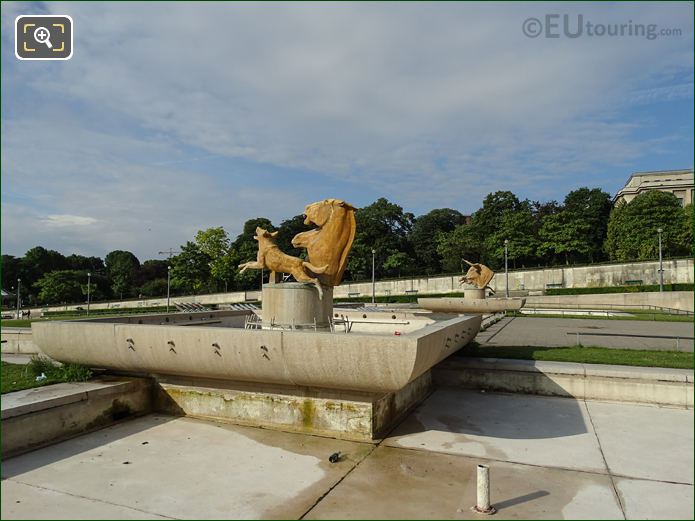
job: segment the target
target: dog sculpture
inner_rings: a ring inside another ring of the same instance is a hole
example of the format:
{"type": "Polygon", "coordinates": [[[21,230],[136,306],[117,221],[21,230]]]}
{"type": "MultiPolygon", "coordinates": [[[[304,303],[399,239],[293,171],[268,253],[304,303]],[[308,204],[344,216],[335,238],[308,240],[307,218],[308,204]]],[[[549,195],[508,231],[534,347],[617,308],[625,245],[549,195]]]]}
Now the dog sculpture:
{"type": "Polygon", "coordinates": [[[310,263],[299,258],[288,255],[282,252],[275,242],[275,238],[279,232],[269,232],[257,226],[255,238],[259,243],[259,247],[256,261],[251,261],[238,265],[242,273],[247,269],[267,269],[272,272],[281,273],[289,273],[299,282],[313,283],[319,292],[319,296],[322,300],[323,292],[319,279],[311,276],[307,270],[315,274],[320,274],[324,273],[328,266],[317,267],[310,263]]]}

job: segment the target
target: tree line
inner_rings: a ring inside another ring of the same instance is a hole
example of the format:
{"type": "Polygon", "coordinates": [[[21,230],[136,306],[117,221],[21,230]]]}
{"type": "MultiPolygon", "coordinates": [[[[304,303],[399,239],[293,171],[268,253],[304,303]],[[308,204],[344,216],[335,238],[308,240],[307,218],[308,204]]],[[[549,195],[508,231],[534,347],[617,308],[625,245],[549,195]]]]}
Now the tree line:
{"type": "MultiPolygon", "coordinates": [[[[357,231],[344,280],[370,279],[373,259],[377,278],[432,275],[466,270],[463,259],[486,264],[496,271],[503,268],[506,239],[509,267],[516,268],[607,261],[651,260],[658,256],[658,228],[662,229],[662,249],[666,257],[692,254],[692,205],[683,208],[673,194],[656,191],[642,193],[629,203],[622,202],[614,207],[609,194],[598,188],[580,188],[567,194],[563,202],[521,200],[510,191],[497,191],[486,196],[480,209],[468,217],[451,208],[439,208],[417,217],[384,197],[356,211],[357,231]]],[[[139,297],[160,297],[166,295],[169,276],[171,295],[260,289],[262,273],[252,270],[239,274],[237,265],[256,258],[257,244],[253,237],[257,226],[278,232],[277,243],[288,254],[303,257],[307,252],[293,248],[290,241],[296,234],[307,230],[303,215],[297,215],[274,226],[268,218],[260,217],[246,221],[240,234],[233,240],[221,226],[200,231],[171,258],[140,261],[132,252],[120,250],[109,252],[104,259],[73,254],[68,256],[39,246],[30,249],[22,258],[2,254],[2,283],[5,290],[16,291],[17,279],[21,279],[23,305],[83,302],[88,292],[87,273],[91,274],[90,296],[93,301],[139,297]]]]}

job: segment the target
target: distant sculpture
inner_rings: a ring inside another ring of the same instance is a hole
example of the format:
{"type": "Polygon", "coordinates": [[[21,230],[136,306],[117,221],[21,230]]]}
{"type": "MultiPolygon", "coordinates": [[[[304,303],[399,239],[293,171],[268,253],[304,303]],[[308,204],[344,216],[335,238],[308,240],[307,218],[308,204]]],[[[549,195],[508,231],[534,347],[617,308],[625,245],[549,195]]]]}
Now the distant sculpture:
{"type": "Polygon", "coordinates": [[[467,283],[475,286],[480,289],[490,289],[494,295],[495,292],[488,285],[494,276],[495,273],[485,265],[478,263],[472,263],[464,259],[463,259],[470,267],[467,273],[459,279],[459,284],[467,283]]]}
{"type": "Polygon", "coordinates": [[[319,276],[322,283],[328,286],[336,286],[340,284],[344,272],[347,265],[347,257],[351,249],[356,231],[355,208],[342,200],[334,199],[328,199],[310,204],[305,207],[305,224],[315,224],[317,228],[297,234],[292,240],[292,246],[307,249],[309,261],[314,265],[327,267],[319,276]]]}
{"type": "Polygon", "coordinates": [[[259,243],[259,247],[256,261],[251,261],[238,265],[242,273],[247,269],[266,269],[276,273],[289,273],[299,282],[313,283],[318,290],[320,299],[323,299],[323,291],[319,279],[311,276],[307,270],[318,275],[325,273],[329,266],[325,265],[319,267],[314,265],[299,258],[288,255],[282,252],[275,242],[275,238],[279,232],[269,232],[257,226],[255,238],[259,243]]]}

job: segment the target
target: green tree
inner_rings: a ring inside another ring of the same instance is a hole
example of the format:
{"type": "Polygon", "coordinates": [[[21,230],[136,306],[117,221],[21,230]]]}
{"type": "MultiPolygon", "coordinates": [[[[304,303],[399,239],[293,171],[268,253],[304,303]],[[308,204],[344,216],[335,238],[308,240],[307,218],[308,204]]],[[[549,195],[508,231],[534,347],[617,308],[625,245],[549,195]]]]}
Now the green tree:
{"type": "MultiPolygon", "coordinates": [[[[137,275],[137,286],[141,287],[151,281],[159,279],[165,279],[166,281],[169,263],[167,260],[155,259],[144,261],[141,265],[137,275]]],[[[146,295],[147,293],[140,291],[142,293],[146,295]]]]}
{"type": "Polygon", "coordinates": [[[430,274],[442,273],[442,256],[438,250],[438,234],[450,232],[460,225],[465,224],[465,216],[456,210],[445,208],[433,210],[415,219],[409,237],[415,256],[418,272],[430,274]]]}
{"type": "Polygon", "coordinates": [[[167,292],[167,278],[157,278],[155,279],[149,280],[142,285],[140,289],[141,294],[146,297],[156,297],[165,296],[167,292]]]}
{"type": "Polygon", "coordinates": [[[297,215],[289,219],[282,221],[278,228],[277,244],[282,251],[290,255],[302,258],[306,258],[306,250],[299,248],[294,248],[291,243],[291,242],[295,235],[312,229],[312,226],[304,224],[305,219],[304,215],[297,215]]]}
{"type": "Polygon", "coordinates": [[[658,257],[658,228],[662,228],[662,249],[664,256],[689,255],[692,248],[692,206],[682,208],[680,202],[673,194],[655,190],[651,190],[640,194],[627,204],[621,203],[614,208],[610,216],[605,244],[605,249],[611,259],[621,261],[654,259],[658,257]]]}
{"type": "Polygon", "coordinates": [[[210,276],[210,257],[201,251],[198,245],[194,242],[188,241],[185,245],[181,247],[181,252],[171,259],[172,270],[171,271],[171,282],[173,286],[182,290],[196,294],[200,292],[207,287],[210,276]]]}
{"type": "Polygon", "coordinates": [[[66,262],[69,269],[74,270],[83,270],[95,273],[105,271],[104,261],[100,258],[94,256],[88,257],[76,254],[72,254],[66,257],[66,262]]]}
{"type": "MultiPolygon", "coordinates": [[[[244,224],[242,233],[238,235],[231,245],[229,262],[235,271],[235,283],[236,289],[242,290],[255,289],[260,289],[263,272],[256,270],[248,270],[243,273],[238,273],[238,264],[257,259],[258,243],[254,238],[257,226],[268,231],[275,231],[274,227],[269,219],[261,217],[252,219],[247,220],[244,224]]],[[[266,272],[265,276],[269,276],[266,272]]]]}
{"type": "Polygon", "coordinates": [[[463,259],[473,262],[479,262],[482,248],[482,246],[472,224],[463,224],[458,226],[451,231],[437,234],[437,250],[442,259],[442,267],[445,272],[465,272],[467,268],[464,264],[463,259]]]}
{"type": "Polygon", "coordinates": [[[546,216],[539,231],[539,241],[538,252],[539,256],[558,255],[564,256],[565,263],[569,264],[571,254],[588,255],[592,250],[592,244],[589,239],[590,229],[590,224],[585,221],[575,218],[568,210],[546,216]]]}
{"type": "Polygon", "coordinates": [[[404,212],[401,206],[389,202],[386,198],[381,198],[372,204],[356,211],[356,216],[357,229],[353,249],[348,261],[348,269],[351,279],[367,278],[371,274],[372,250],[376,250],[376,272],[378,277],[398,274],[398,270],[382,268],[387,258],[395,253],[402,252],[413,258],[413,254],[409,239],[409,235],[413,225],[414,217],[413,213],[404,212]]]}
{"type": "Polygon", "coordinates": [[[404,252],[395,252],[388,257],[384,262],[383,267],[387,272],[394,273],[399,277],[404,273],[412,272],[413,267],[413,258],[404,252]]]}
{"type": "Polygon", "coordinates": [[[579,260],[587,260],[591,262],[598,260],[604,256],[603,244],[606,236],[609,216],[613,206],[610,195],[598,188],[591,189],[585,187],[569,192],[564,200],[564,207],[563,211],[567,213],[566,219],[577,235],[575,238],[577,246],[573,249],[579,260]]]}
{"type": "Polygon", "coordinates": [[[114,250],[106,255],[105,260],[105,265],[106,269],[114,295],[121,299],[125,296],[133,296],[135,280],[140,267],[140,262],[134,254],[128,251],[118,250],[114,250]]]}
{"type": "Polygon", "coordinates": [[[475,238],[474,242],[480,246],[480,258],[482,262],[498,269],[504,265],[504,241],[508,239],[508,257],[515,268],[518,263],[524,264],[535,261],[538,242],[537,234],[538,229],[531,202],[527,200],[521,201],[510,191],[499,191],[490,194],[484,199],[482,207],[473,214],[471,234],[475,238]]]}
{"type": "Polygon", "coordinates": [[[504,241],[508,239],[508,258],[515,269],[519,263],[523,264],[534,261],[538,244],[538,240],[535,228],[535,221],[528,201],[522,201],[517,209],[503,213],[498,222],[497,229],[485,237],[483,241],[483,249],[493,265],[503,267],[504,259],[504,241]]]}
{"type": "Polygon", "coordinates": [[[235,267],[233,263],[233,259],[231,255],[231,246],[229,236],[222,226],[200,231],[196,234],[195,240],[201,252],[209,258],[210,275],[216,289],[222,286],[227,290],[229,282],[235,280],[235,267]]]}
{"type": "Polygon", "coordinates": [[[9,291],[12,288],[16,287],[18,278],[22,278],[26,280],[26,276],[24,275],[22,258],[3,254],[2,257],[2,262],[0,271],[2,276],[2,288],[9,291]]]}
{"type": "Polygon", "coordinates": [[[86,287],[86,275],[84,272],[72,270],[56,270],[46,274],[37,281],[34,286],[39,290],[38,297],[39,302],[46,304],[56,304],[70,302],[82,302],[83,297],[82,288],[83,281],[86,287]]]}
{"type": "Polygon", "coordinates": [[[54,250],[49,250],[40,246],[36,246],[26,252],[22,259],[23,271],[22,283],[28,288],[46,274],[56,270],[64,270],[68,269],[68,265],[64,256],[60,253],[54,250]]]}

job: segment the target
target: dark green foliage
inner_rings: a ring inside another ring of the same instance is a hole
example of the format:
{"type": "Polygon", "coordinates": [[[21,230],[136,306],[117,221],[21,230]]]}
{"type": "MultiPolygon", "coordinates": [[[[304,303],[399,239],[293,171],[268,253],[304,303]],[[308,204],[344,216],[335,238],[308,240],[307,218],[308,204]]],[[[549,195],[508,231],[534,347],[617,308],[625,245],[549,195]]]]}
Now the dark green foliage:
{"type": "Polygon", "coordinates": [[[658,257],[658,229],[662,227],[662,247],[664,256],[688,255],[692,248],[692,206],[682,208],[679,201],[673,194],[653,190],[641,193],[629,203],[622,203],[616,206],[611,213],[607,228],[607,236],[605,242],[605,250],[612,260],[622,261],[654,259],[658,257]]]}
{"type": "MultiPolygon", "coordinates": [[[[598,262],[609,256],[614,261],[652,260],[658,257],[658,227],[662,227],[664,258],[692,254],[692,206],[683,209],[672,194],[655,191],[643,193],[630,203],[611,208],[610,195],[597,188],[583,187],[568,193],[562,203],[521,200],[511,191],[500,191],[486,195],[480,209],[468,219],[457,210],[448,208],[435,209],[416,218],[397,204],[382,198],[356,211],[357,231],[344,281],[371,280],[373,249],[376,278],[381,279],[411,276],[435,276],[442,273],[459,273],[468,270],[463,259],[486,264],[499,273],[504,267],[504,240],[508,240],[509,269],[598,262]]],[[[244,222],[243,231],[232,242],[222,226],[199,231],[194,239],[179,247],[182,253],[168,260],[147,260],[142,265],[132,253],[116,249],[104,259],[73,254],[65,257],[58,252],[40,247],[31,248],[24,257],[2,256],[2,288],[15,294],[18,277],[22,279],[22,305],[66,303],[85,303],[87,292],[87,272],[91,272],[91,302],[114,298],[159,297],[166,296],[167,266],[171,266],[171,295],[224,291],[259,290],[263,274],[267,282],[268,273],[261,270],[238,271],[238,264],[256,259],[259,244],[253,239],[257,226],[273,232],[277,230],[268,218],[258,217],[244,222]]],[[[306,251],[292,247],[291,240],[297,234],[312,228],[304,223],[304,215],[297,215],[280,223],[277,241],[281,251],[306,259],[306,251]]],[[[548,294],[648,290],[635,286],[623,288],[551,289],[548,294]]],[[[4,304],[14,308],[14,294],[4,304]]],[[[416,296],[407,296],[408,301],[414,301],[416,296]]]]}
{"type": "Polygon", "coordinates": [[[465,223],[465,216],[456,210],[444,208],[433,210],[415,219],[409,238],[414,252],[418,271],[427,274],[436,274],[442,272],[442,257],[438,252],[438,238],[439,234],[451,232],[457,227],[465,223]]]}
{"type": "Polygon", "coordinates": [[[403,275],[410,273],[403,273],[404,262],[390,263],[388,268],[383,267],[389,257],[396,253],[401,252],[411,258],[415,257],[409,239],[414,219],[413,213],[404,212],[402,207],[389,201],[383,197],[370,205],[359,209],[355,213],[357,229],[352,251],[348,261],[349,278],[355,279],[371,277],[372,265],[372,250],[375,250],[374,259],[376,277],[393,276],[398,275],[399,269],[403,275]]]}
{"type": "Polygon", "coordinates": [[[694,367],[694,359],[692,353],[668,351],[621,349],[577,346],[564,348],[523,346],[482,346],[474,342],[457,352],[457,356],[554,361],[581,363],[675,368],[690,369],[694,367]]]}
{"type": "Polygon", "coordinates": [[[200,247],[194,242],[188,241],[185,245],[181,247],[181,253],[171,259],[172,270],[171,271],[171,284],[184,292],[188,292],[196,294],[201,292],[205,287],[210,275],[210,266],[211,258],[201,251],[200,247]]]}
{"type": "Polygon", "coordinates": [[[115,250],[106,255],[105,260],[105,266],[111,282],[111,287],[115,296],[121,299],[125,296],[126,298],[134,295],[135,291],[135,283],[136,275],[140,267],[140,263],[136,256],[129,251],[115,250]]]}
{"type": "MultiPolygon", "coordinates": [[[[624,285],[626,286],[604,287],[570,288],[552,288],[544,290],[546,295],[567,295],[590,294],[615,293],[642,292],[650,292],[659,291],[659,285],[624,285]]],[[[672,284],[664,284],[664,291],[693,291],[694,284],[677,283],[672,284]]]]}
{"type": "Polygon", "coordinates": [[[83,297],[82,290],[82,285],[84,282],[86,290],[87,277],[83,272],[71,270],[60,270],[47,273],[35,283],[34,287],[39,290],[38,296],[38,300],[43,303],[54,304],[70,302],[81,302],[83,297]]]}

